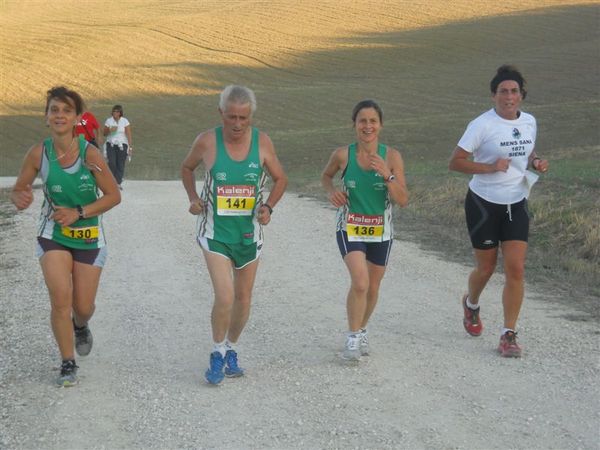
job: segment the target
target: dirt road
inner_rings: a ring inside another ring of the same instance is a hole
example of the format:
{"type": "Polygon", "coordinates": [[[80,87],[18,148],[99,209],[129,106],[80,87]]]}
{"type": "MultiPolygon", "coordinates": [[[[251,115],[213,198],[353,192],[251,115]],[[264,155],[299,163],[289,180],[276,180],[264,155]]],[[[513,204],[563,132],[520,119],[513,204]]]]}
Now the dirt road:
{"type": "Polygon", "coordinates": [[[272,223],[266,228],[266,241],[256,286],[252,314],[238,349],[246,377],[224,381],[218,388],[202,382],[210,348],[211,285],[200,251],[194,241],[194,218],[187,213],[187,199],[179,182],[126,182],[122,204],[105,216],[110,254],[98,294],[97,312],[90,324],[96,341],[91,355],[79,359],[80,386],[66,390],[53,387],[60,359],[49,326],[49,304],[41,272],[34,256],[34,232],[41,196],[38,189],[34,205],[0,230],[0,295],[0,449],[107,448],[465,448],[598,448],[600,416],[598,325],[592,321],[576,321],[539,286],[528,285],[520,327],[520,340],[526,352],[521,360],[501,359],[495,352],[501,324],[501,276],[496,274],[482,298],[482,318],[486,329],[480,338],[469,337],[462,328],[460,300],[469,268],[445,261],[404,240],[394,242],[389,268],[369,330],[373,351],[357,365],[345,364],[338,357],[346,327],[344,302],[349,280],[333,239],[334,211],[325,204],[288,194],[275,210],[272,223]]]}

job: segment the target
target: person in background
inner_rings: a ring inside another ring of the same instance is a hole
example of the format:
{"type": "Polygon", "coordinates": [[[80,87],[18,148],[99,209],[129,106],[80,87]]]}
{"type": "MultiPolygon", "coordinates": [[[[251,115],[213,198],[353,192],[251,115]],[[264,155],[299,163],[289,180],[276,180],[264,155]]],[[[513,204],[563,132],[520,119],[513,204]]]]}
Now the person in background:
{"type": "Polygon", "coordinates": [[[45,112],[47,124],[50,130],[50,137],[30,148],[26,155],[11,194],[11,201],[19,211],[28,208],[34,200],[32,185],[37,175],[42,179],[44,199],[40,216],[37,237],[37,251],[51,303],[51,325],[63,361],[56,384],[66,387],[77,384],[77,368],[73,345],[80,356],[86,356],[92,349],[93,338],[88,324],[95,310],[95,299],[102,269],[105,263],[107,252],[101,215],[119,203],[121,198],[117,185],[98,149],[74,132],[83,111],[83,101],[78,93],[61,86],[48,90],[45,112]]]}
{"type": "Polygon", "coordinates": [[[214,300],[211,318],[213,346],[210,356],[209,367],[205,374],[206,381],[211,384],[219,384],[225,376],[238,377],[245,373],[238,363],[236,345],[249,317],[252,293],[263,243],[263,225],[270,223],[274,208],[283,195],[287,185],[287,177],[276,155],[274,146],[268,135],[251,126],[253,115],[256,109],[256,100],[253,91],[243,86],[229,85],[220,94],[219,109],[222,125],[199,134],[182,164],[181,177],[190,203],[189,212],[198,216],[197,239],[205,258],[214,291],[214,300]],[[194,171],[202,163],[206,171],[203,190],[197,195],[194,171]],[[273,184],[266,201],[263,190],[268,174],[272,178],[273,184]]]}
{"type": "Polygon", "coordinates": [[[102,133],[100,133],[100,125],[97,120],[95,116],[89,111],[85,111],[81,116],[81,117],[77,124],[75,131],[77,135],[83,135],[86,141],[90,143],[96,147],[96,148],[101,149],[103,145],[103,140],[102,133]]]}
{"type": "Polygon", "coordinates": [[[321,181],[332,205],[338,208],[336,232],[338,246],[351,278],[351,284],[347,297],[347,309],[348,329],[345,347],[341,355],[344,360],[356,361],[370,353],[366,326],[378,300],[380,284],[385,273],[393,240],[392,202],[402,206],[407,206],[409,196],[405,181],[403,159],[398,151],[379,142],[379,134],[383,127],[383,111],[374,100],[362,100],[354,108],[351,116],[357,140],[351,144],[337,148],[332,154],[322,174],[321,181]],[[340,171],[343,184],[341,189],[334,186],[333,178],[340,171]]]}
{"type": "Polygon", "coordinates": [[[130,123],[127,118],[123,117],[123,107],[120,105],[115,105],[112,109],[111,117],[106,119],[103,132],[106,137],[106,151],[109,167],[115,178],[120,189],[122,189],[122,183],[125,171],[125,165],[127,160],[133,153],[133,147],[131,127],[130,123]]]}
{"type": "Polygon", "coordinates": [[[531,187],[538,177],[527,169],[543,173],[548,172],[549,162],[537,156],[535,149],[537,127],[535,117],[521,110],[521,104],[527,95],[524,76],[514,66],[502,65],[489,83],[494,107],[470,122],[455,149],[449,163],[449,169],[472,175],[465,201],[466,220],[475,259],[475,267],[469,276],[467,292],[462,296],[463,326],[471,336],[480,336],[483,330],[479,304],[480,296],[495,270],[499,246],[503,254],[505,282],[502,297],[504,320],[498,350],[502,357],[521,357],[522,349],[517,340],[516,326],[524,296],[524,276],[529,230],[529,218],[527,199],[531,187]]]}

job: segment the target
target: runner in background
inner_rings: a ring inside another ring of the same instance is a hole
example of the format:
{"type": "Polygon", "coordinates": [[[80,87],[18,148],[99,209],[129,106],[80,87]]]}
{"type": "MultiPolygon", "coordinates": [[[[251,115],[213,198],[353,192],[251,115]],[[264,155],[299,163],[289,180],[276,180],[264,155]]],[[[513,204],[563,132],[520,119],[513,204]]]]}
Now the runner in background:
{"type": "Polygon", "coordinates": [[[95,116],[89,111],[85,111],[78,122],[75,131],[77,135],[83,135],[86,141],[90,143],[96,147],[96,148],[101,149],[103,145],[102,133],[100,133],[100,125],[97,120],[95,116]]]}
{"type": "Polygon", "coordinates": [[[209,384],[219,384],[225,376],[236,377],[243,375],[243,369],[239,366],[236,345],[249,317],[252,292],[263,243],[263,226],[269,223],[276,205],[283,195],[287,185],[287,177],[277,157],[272,141],[266,134],[251,126],[253,115],[256,109],[255,94],[247,87],[230,85],[223,90],[220,96],[219,109],[223,125],[199,134],[182,164],[182,181],[190,202],[189,212],[198,216],[197,239],[204,255],[214,290],[214,300],[211,319],[213,343],[208,369],[204,375],[209,384]],[[194,172],[201,163],[205,171],[204,188],[199,196],[197,192],[194,172]],[[264,199],[264,187],[268,174],[273,182],[268,198],[264,199]]]}
{"type": "Polygon", "coordinates": [[[405,207],[408,202],[408,193],[405,181],[403,159],[398,151],[379,142],[379,134],[383,126],[383,111],[374,100],[363,100],[356,105],[352,113],[352,120],[356,134],[356,142],[336,149],[332,154],[322,174],[321,180],[330,201],[338,209],[336,232],[338,247],[351,277],[351,286],[347,295],[347,308],[348,328],[345,347],[341,355],[343,359],[356,361],[370,352],[366,326],[378,300],[380,284],[384,276],[393,239],[392,202],[405,207]],[[341,189],[334,186],[333,178],[340,171],[343,183],[341,189]]]}
{"type": "Polygon", "coordinates": [[[127,118],[123,117],[123,107],[120,105],[114,105],[112,109],[111,117],[106,119],[103,132],[106,137],[106,152],[109,166],[121,190],[125,171],[125,165],[128,158],[129,160],[133,152],[133,147],[131,125],[127,118]]]}

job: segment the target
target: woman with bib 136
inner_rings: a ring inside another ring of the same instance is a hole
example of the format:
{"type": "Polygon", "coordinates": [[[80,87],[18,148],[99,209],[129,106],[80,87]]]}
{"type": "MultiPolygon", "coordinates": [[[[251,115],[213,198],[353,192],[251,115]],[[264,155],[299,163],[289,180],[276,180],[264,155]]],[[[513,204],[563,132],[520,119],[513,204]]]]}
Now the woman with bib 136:
{"type": "Polygon", "coordinates": [[[383,126],[383,111],[374,100],[363,100],[354,107],[352,117],[357,140],[352,144],[338,148],[333,152],[322,174],[321,180],[330,201],[338,209],[336,232],[338,246],[351,278],[351,286],[347,295],[347,309],[348,329],[345,347],[341,355],[344,360],[356,361],[369,354],[369,347],[366,326],[378,300],[380,284],[384,276],[393,239],[392,202],[405,207],[408,203],[408,193],[405,181],[403,159],[398,151],[379,142],[379,134],[383,126]],[[341,189],[334,186],[333,178],[338,172],[342,173],[343,184],[341,189]]]}

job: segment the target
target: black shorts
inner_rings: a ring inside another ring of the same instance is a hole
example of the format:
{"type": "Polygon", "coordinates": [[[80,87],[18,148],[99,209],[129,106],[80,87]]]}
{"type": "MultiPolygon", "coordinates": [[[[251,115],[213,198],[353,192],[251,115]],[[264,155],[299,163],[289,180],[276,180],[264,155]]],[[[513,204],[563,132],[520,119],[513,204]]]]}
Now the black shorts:
{"type": "Polygon", "coordinates": [[[38,241],[37,256],[40,257],[45,253],[52,250],[58,250],[67,251],[72,254],[73,261],[99,267],[103,267],[106,261],[107,251],[105,247],[94,249],[75,249],[67,247],[47,238],[37,237],[38,241]]]}
{"type": "Polygon", "coordinates": [[[383,266],[387,266],[387,265],[392,244],[392,239],[381,242],[349,242],[346,231],[337,231],[336,236],[339,249],[343,258],[351,251],[361,251],[366,254],[366,259],[373,264],[383,266]]]}
{"type": "Polygon", "coordinates": [[[527,242],[529,229],[529,213],[526,199],[510,205],[503,205],[490,202],[480,197],[469,189],[465,201],[465,211],[467,226],[473,248],[480,249],[497,248],[500,242],[514,240],[527,242]]]}

